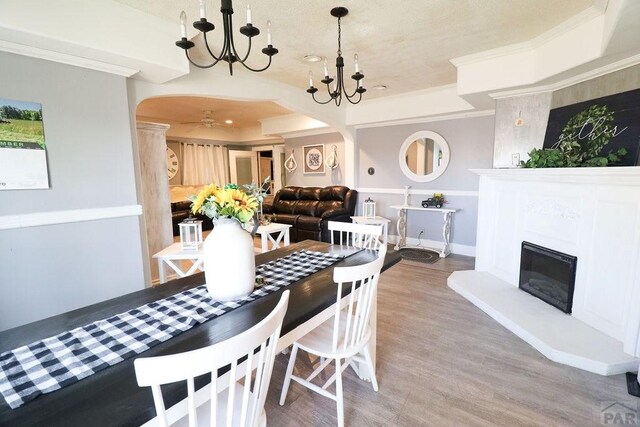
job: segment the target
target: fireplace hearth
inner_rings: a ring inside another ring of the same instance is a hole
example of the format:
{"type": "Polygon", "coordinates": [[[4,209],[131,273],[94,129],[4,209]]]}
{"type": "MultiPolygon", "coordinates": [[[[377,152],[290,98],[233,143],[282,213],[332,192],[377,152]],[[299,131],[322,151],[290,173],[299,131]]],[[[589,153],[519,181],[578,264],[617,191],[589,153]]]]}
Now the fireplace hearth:
{"type": "Polygon", "coordinates": [[[577,257],[563,253],[528,242],[522,242],[519,288],[568,314],[571,313],[572,307],[577,257]]]}

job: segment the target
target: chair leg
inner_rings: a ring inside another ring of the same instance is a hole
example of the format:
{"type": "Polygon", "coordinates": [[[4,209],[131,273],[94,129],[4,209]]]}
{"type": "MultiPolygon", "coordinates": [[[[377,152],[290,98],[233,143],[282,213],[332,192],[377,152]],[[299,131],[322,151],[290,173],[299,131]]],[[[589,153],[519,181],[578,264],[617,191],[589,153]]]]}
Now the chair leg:
{"type": "Polygon", "coordinates": [[[364,355],[368,368],[370,372],[371,380],[373,387],[374,391],[378,392],[379,389],[375,373],[375,369],[374,369],[371,356],[369,350],[368,346],[364,346],[364,355]]]}
{"type": "Polygon", "coordinates": [[[335,381],[336,383],[336,395],[337,411],[337,415],[338,427],[344,427],[344,411],[343,396],[342,377],[340,359],[335,359],[336,367],[336,377],[335,381]]]}
{"type": "Polygon", "coordinates": [[[286,372],[282,390],[279,404],[282,406],[285,403],[286,397],[291,380],[291,377],[293,370],[297,354],[298,348],[297,344],[294,343],[292,348],[291,353],[286,372]]]}

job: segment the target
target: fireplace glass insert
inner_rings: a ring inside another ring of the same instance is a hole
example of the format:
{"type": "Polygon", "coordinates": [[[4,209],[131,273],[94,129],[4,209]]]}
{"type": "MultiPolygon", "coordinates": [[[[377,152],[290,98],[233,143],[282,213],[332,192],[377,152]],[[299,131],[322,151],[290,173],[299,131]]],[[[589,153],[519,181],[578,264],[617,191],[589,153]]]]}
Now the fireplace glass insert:
{"type": "Polygon", "coordinates": [[[522,242],[519,288],[557,308],[566,313],[571,313],[575,280],[577,257],[559,252],[527,242],[522,242]]]}

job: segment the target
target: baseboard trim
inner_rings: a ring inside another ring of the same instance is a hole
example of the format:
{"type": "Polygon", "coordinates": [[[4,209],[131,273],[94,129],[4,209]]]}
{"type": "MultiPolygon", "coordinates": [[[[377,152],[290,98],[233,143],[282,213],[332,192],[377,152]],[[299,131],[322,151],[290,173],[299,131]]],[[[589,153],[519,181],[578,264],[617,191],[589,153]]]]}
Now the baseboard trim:
{"type": "Polygon", "coordinates": [[[123,206],[102,208],[82,209],[32,213],[16,215],[8,215],[0,216],[0,230],[14,229],[30,227],[52,225],[68,223],[89,221],[132,216],[138,216],[142,214],[142,205],[123,206]]]}
{"type": "MultiPolygon", "coordinates": [[[[443,245],[442,241],[423,239],[418,240],[417,238],[407,237],[406,240],[406,244],[415,247],[419,245],[423,247],[440,251],[443,245]]],[[[451,243],[451,253],[468,256],[475,257],[476,253],[476,247],[474,246],[459,244],[455,243],[451,243]]],[[[397,244],[399,237],[396,235],[389,235],[388,238],[389,243],[397,244]]]]}

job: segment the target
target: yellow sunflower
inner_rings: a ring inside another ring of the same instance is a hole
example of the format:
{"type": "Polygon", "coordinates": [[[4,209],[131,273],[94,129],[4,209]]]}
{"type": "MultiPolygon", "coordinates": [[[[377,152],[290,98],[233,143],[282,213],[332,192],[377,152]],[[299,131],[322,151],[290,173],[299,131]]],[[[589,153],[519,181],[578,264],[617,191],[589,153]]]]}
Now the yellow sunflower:
{"type": "Polygon", "coordinates": [[[257,200],[252,196],[248,196],[244,191],[237,189],[229,189],[223,192],[225,201],[233,206],[235,215],[242,223],[250,220],[258,206],[257,200]]]}
{"type": "Polygon", "coordinates": [[[220,198],[216,196],[220,193],[220,188],[214,184],[209,184],[211,185],[204,186],[197,195],[192,204],[192,213],[195,214],[199,213],[207,199],[211,196],[213,196],[217,199],[220,198]]]}

